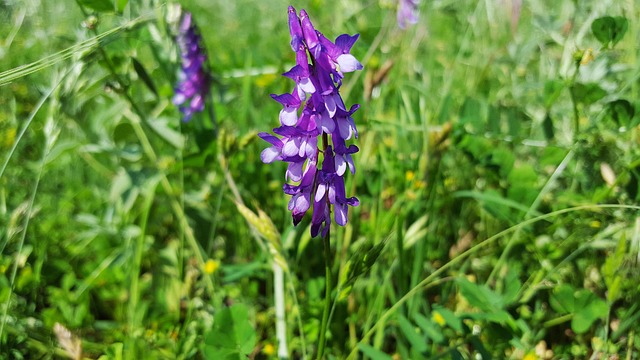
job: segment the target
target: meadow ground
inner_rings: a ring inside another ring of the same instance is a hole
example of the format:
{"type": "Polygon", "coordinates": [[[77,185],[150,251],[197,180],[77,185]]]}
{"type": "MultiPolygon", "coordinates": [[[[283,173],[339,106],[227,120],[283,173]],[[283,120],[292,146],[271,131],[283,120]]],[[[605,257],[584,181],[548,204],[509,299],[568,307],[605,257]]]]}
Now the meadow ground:
{"type": "Polygon", "coordinates": [[[3,0],[0,6],[0,359],[175,359],[314,358],[326,340],[325,359],[640,359],[640,157],[640,61],[640,5],[634,0],[573,1],[511,0],[421,0],[417,24],[398,27],[396,0],[300,1],[193,1],[182,4],[199,27],[212,78],[204,109],[186,123],[173,101],[180,65],[176,4],[152,0],[80,0],[75,1],[3,0]],[[280,75],[295,64],[286,12],[289,5],[306,10],[315,27],[332,40],[344,33],[361,35],[350,51],[365,69],[345,74],[340,91],[346,105],[361,104],[353,116],[360,135],[347,141],[360,147],[353,157],[357,172],[345,172],[347,196],[358,196],[359,205],[349,209],[347,226],[331,225],[330,246],[310,235],[310,213],[294,228],[283,187],[286,163],[263,164],[260,153],[270,145],[256,135],[278,127],[282,106],[269,95],[291,92],[293,81],[280,75]],[[324,296],[327,258],[331,295],[324,296]]]}

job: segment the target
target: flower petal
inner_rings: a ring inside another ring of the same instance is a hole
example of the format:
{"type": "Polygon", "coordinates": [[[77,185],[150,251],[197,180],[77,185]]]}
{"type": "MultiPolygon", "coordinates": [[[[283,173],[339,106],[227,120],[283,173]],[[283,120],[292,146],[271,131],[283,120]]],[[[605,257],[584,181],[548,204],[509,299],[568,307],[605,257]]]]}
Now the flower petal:
{"type": "Polygon", "coordinates": [[[345,226],[347,222],[347,220],[348,208],[346,204],[336,204],[334,208],[334,217],[337,224],[341,226],[345,226]]]}
{"type": "Polygon", "coordinates": [[[280,155],[280,150],[274,146],[262,150],[261,155],[261,159],[263,163],[270,163],[276,160],[280,155]]]}
{"type": "Polygon", "coordinates": [[[344,157],[340,155],[336,155],[335,160],[336,173],[338,176],[342,176],[345,172],[347,167],[347,163],[345,162],[344,157]]]}
{"type": "Polygon", "coordinates": [[[293,140],[288,140],[284,145],[282,151],[283,155],[293,157],[291,156],[296,156],[299,152],[299,145],[293,140]]]}
{"type": "Polygon", "coordinates": [[[352,72],[356,70],[362,70],[363,66],[353,55],[349,54],[342,54],[337,58],[337,62],[340,68],[340,71],[345,72],[352,72]]]}
{"type": "Polygon", "coordinates": [[[320,202],[323,198],[326,192],[327,186],[326,184],[319,184],[317,188],[314,200],[317,202],[320,202]]]}
{"type": "Polygon", "coordinates": [[[279,119],[282,125],[289,126],[295,126],[298,120],[297,112],[297,108],[288,106],[286,106],[281,110],[280,114],[279,119]]]}
{"type": "Polygon", "coordinates": [[[303,162],[291,162],[289,165],[285,174],[285,178],[289,180],[297,182],[301,180],[303,173],[302,175],[303,162]]]}
{"type": "Polygon", "coordinates": [[[347,53],[349,52],[351,48],[358,39],[359,38],[359,34],[354,34],[356,35],[351,36],[347,34],[343,34],[339,36],[338,36],[335,41],[335,45],[342,50],[343,53],[347,53]]]}
{"type": "Polygon", "coordinates": [[[301,78],[299,82],[298,83],[299,88],[303,90],[305,93],[312,94],[316,91],[315,87],[309,78],[308,77],[306,78],[301,78]]]}

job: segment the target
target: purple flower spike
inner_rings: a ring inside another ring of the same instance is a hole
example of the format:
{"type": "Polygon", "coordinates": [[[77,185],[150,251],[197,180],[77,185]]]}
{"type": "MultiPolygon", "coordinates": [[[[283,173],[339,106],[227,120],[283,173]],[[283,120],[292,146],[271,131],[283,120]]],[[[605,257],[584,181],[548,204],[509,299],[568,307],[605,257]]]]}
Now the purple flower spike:
{"type": "Polygon", "coordinates": [[[418,12],[417,8],[420,0],[399,0],[397,15],[397,19],[398,25],[401,29],[405,29],[408,24],[416,24],[418,20],[418,12]]]}
{"type": "Polygon", "coordinates": [[[331,223],[331,210],[334,209],[334,220],[339,226],[347,225],[348,206],[357,206],[360,202],[354,197],[346,198],[344,177],[347,167],[353,175],[356,169],[351,155],[359,151],[357,145],[346,145],[346,140],[357,137],[357,130],[352,116],[359,107],[356,103],[348,111],[339,92],[344,73],[363,69],[362,64],[349,52],[359,36],[343,35],[337,37],[335,43],[330,41],[320,32],[315,29],[306,12],[301,9],[299,17],[291,6],[287,9],[292,49],[296,55],[296,65],[282,75],[294,80],[295,86],[292,92],[279,95],[271,94],[272,98],[283,106],[279,116],[281,126],[272,130],[276,135],[260,133],[260,137],[272,145],[261,152],[261,160],[265,163],[279,161],[288,162],[283,190],[291,198],[287,207],[292,213],[294,226],[300,223],[308,210],[312,208],[311,236],[327,236],[331,223]],[[326,148],[318,149],[320,141],[326,148]],[[321,161],[322,167],[317,169],[321,161]]]}
{"type": "Polygon", "coordinates": [[[179,27],[179,32],[176,38],[177,43],[180,49],[182,63],[181,70],[178,76],[179,82],[175,89],[175,94],[172,101],[180,110],[183,114],[183,121],[188,122],[195,113],[203,111],[205,106],[205,99],[209,92],[210,76],[206,67],[206,57],[204,49],[201,45],[201,39],[196,26],[193,21],[191,13],[184,11],[179,27]]]}

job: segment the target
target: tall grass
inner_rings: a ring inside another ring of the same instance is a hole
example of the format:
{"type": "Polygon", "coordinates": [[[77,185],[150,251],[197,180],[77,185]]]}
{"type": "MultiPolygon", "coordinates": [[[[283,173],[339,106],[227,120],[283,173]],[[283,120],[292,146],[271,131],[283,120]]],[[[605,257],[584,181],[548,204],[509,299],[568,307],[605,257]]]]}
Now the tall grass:
{"type": "Polygon", "coordinates": [[[306,10],[329,38],[345,33],[361,35],[352,52],[366,67],[345,82],[341,90],[346,102],[363,104],[355,119],[360,133],[356,175],[347,180],[348,193],[356,194],[362,203],[351,211],[348,226],[331,231],[331,266],[325,274],[322,240],[309,238],[309,218],[294,228],[281,190],[283,166],[263,166],[258,155],[265,146],[255,134],[275,125],[280,107],[268,94],[288,91],[289,83],[279,75],[293,64],[283,0],[185,3],[201,29],[213,76],[209,111],[184,124],[171,100],[179,62],[168,4],[154,1],[81,1],[57,4],[33,0],[0,4],[0,33],[7,35],[0,44],[0,358],[299,358],[312,357],[320,336],[326,273],[335,285],[328,320],[326,358],[514,358],[638,358],[640,350],[638,195],[638,60],[639,8],[633,1],[525,1],[518,12],[519,1],[421,1],[419,24],[400,31],[395,21],[396,1],[301,1],[292,5],[306,10]],[[617,43],[602,44],[592,24],[605,16],[626,17],[626,29],[617,43]],[[82,355],[68,349],[76,338],[81,340],[82,355]],[[106,2],[119,10],[95,9],[106,2]]]}

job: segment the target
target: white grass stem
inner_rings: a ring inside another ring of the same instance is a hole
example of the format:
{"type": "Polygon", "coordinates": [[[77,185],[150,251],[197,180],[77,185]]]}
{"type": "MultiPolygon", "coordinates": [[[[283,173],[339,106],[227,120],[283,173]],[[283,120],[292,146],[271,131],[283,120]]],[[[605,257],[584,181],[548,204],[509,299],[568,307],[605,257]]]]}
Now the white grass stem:
{"type": "Polygon", "coordinates": [[[273,261],[272,266],[274,274],[274,295],[275,301],[276,323],[276,336],[278,343],[278,349],[277,353],[279,359],[288,359],[288,349],[286,335],[285,301],[284,282],[284,275],[282,267],[275,261],[273,261]]]}

